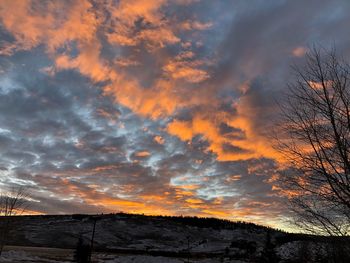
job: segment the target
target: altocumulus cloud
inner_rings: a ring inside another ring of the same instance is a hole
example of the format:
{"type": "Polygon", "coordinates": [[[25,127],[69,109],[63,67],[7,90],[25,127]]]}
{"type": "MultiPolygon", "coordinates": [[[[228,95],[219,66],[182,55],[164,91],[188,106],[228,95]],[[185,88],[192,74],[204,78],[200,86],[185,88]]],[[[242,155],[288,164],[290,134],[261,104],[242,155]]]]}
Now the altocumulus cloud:
{"type": "Polygon", "coordinates": [[[278,99],[290,75],[290,63],[301,63],[309,45],[315,42],[328,46],[335,44],[344,56],[350,56],[348,31],[350,7],[348,1],[254,1],[248,4],[244,1],[176,0],[58,1],[0,0],[0,185],[3,190],[15,185],[28,185],[33,193],[32,212],[46,213],[101,212],[125,211],[158,214],[175,214],[209,216],[247,220],[281,226],[288,213],[282,204],[285,198],[278,189],[275,180],[279,175],[279,159],[267,137],[277,111],[273,99],[278,99]]]}

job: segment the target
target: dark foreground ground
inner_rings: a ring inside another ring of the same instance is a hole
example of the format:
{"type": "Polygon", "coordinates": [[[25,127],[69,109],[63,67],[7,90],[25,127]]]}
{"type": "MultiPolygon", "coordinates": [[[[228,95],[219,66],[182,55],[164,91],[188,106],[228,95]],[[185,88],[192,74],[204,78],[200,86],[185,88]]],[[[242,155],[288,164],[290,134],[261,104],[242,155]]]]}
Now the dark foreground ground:
{"type": "MultiPolygon", "coordinates": [[[[11,230],[6,242],[6,246],[3,254],[0,258],[0,262],[72,262],[76,247],[79,239],[90,245],[94,222],[96,221],[93,258],[94,262],[107,262],[112,263],[127,262],[167,262],[171,263],[186,262],[272,262],[331,262],[337,263],[350,262],[349,239],[333,239],[325,237],[286,233],[281,231],[253,224],[208,218],[178,217],[164,217],[122,214],[91,216],[87,215],[41,216],[23,216],[11,218],[11,230]]],[[[4,226],[6,219],[0,217],[0,227],[4,226]]]]}

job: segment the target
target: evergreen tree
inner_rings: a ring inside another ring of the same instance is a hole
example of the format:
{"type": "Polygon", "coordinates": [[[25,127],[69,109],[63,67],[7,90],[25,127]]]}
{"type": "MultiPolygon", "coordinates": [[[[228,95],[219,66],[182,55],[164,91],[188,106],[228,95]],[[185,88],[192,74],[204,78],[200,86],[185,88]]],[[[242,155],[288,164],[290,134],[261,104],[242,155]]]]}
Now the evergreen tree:
{"type": "Polygon", "coordinates": [[[279,262],[279,258],[275,251],[275,246],[273,242],[272,241],[270,232],[269,229],[266,233],[266,240],[264,248],[262,252],[261,251],[261,256],[259,262],[264,263],[277,263],[279,262]]]}

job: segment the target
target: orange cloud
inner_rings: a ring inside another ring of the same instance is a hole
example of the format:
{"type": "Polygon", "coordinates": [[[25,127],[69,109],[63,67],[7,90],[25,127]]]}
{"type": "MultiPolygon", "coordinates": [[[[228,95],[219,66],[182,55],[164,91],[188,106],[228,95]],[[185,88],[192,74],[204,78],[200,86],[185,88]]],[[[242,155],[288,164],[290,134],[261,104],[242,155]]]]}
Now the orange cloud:
{"type": "Polygon", "coordinates": [[[92,4],[88,1],[83,0],[78,2],[75,2],[68,6],[61,2],[49,2],[41,8],[33,9],[32,6],[33,1],[29,0],[13,0],[15,1],[1,0],[0,16],[1,20],[6,29],[16,38],[16,42],[15,49],[30,49],[42,43],[46,44],[50,52],[54,52],[58,48],[70,41],[91,42],[95,36],[97,26],[99,22],[95,14],[91,12],[92,4]],[[60,15],[55,11],[61,10],[60,15]]]}
{"type": "Polygon", "coordinates": [[[185,201],[190,204],[203,204],[203,201],[199,199],[189,198],[190,199],[186,199],[185,201]]]}
{"type": "Polygon", "coordinates": [[[203,81],[209,78],[209,74],[205,71],[206,70],[195,68],[203,63],[196,61],[192,62],[178,61],[173,61],[163,67],[164,72],[172,78],[175,79],[183,79],[189,82],[194,83],[198,83],[203,81]]]}
{"type": "Polygon", "coordinates": [[[175,112],[175,110],[191,103],[191,100],[185,101],[181,95],[174,90],[173,83],[162,79],[157,81],[152,88],[145,89],[140,86],[136,80],[132,79],[119,78],[110,85],[104,88],[105,95],[113,96],[117,102],[131,109],[138,114],[155,119],[171,115],[175,112]]]}
{"type": "Polygon", "coordinates": [[[116,72],[111,69],[105,61],[100,58],[100,54],[101,44],[95,40],[94,42],[90,42],[79,45],[80,51],[79,55],[74,58],[70,58],[69,56],[65,55],[60,55],[56,57],[55,61],[57,69],[78,69],[81,73],[81,74],[89,76],[93,80],[97,82],[107,80],[113,80],[117,78],[116,72]]]}
{"type": "Polygon", "coordinates": [[[271,139],[267,138],[267,134],[262,134],[257,130],[255,126],[255,122],[257,119],[257,115],[260,109],[255,107],[249,100],[248,96],[242,96],[236,106],[237,112],[237,116],[231,119],[227,122],[230,126],[238,128],[245,132],[246,136],[245,140],[241,140],[235,141],[235,145],[239,147],[244,147],[249,150],[251,150],[251,154],[248,154],[247,157],[250,155],[250,158],[256,158],[265,157],[275,159],[281,159],[280,155],[273,147],[271,139]]]}
{"type": "Polygon", "coordinates": [[[151,49],[159,47],[163,47],[167,44],[174,44],[180,42],[180,39],[176,36],[171,28],[166,22],[165,15],[160,12],[161,7],[167,4],[167,0],[151,0],[147,1],[139,0],[130,0],[132,1],[122,0],[116,5],[111,5],[109,8],[113,16],[111,21],[115,21],[115,25],[113,28],[113,32],[108,33],[107,36],[110,43],[125,46],[135,46],[143,42],[145,43],[147,47],[151,49]],[[142,19],[143,25],[149,25],[146,29],[135,32],[135,24],[142,19]]]}
{"type": "Polygon", "coordinates": [[[138,152],[134,155],[137,157],[146,157],[150,156],[150,153],[147,151],[142,151],[138,152]]]}
{"type": "Polygon", "coordinates": [[[204,66],[206,63],[203,61],[194,59],[195,55],[193,52],[189,51],[182,52],[173,59],[169,60],[169,61],[164,67],[163,65],[163,70],[166,75],[174,79],[182,79],[191,83],[198,83],[204,81],[210,77],[207,71],[200,67],[204,66]]]}
{"type": "Polygon", "coordinates": [[[183,30],[206,30],[212,27],[213,23],[210,22],[202,23],[198,21],[185,21],[181,23],[180,26],[183,30]]]}
{"type": "Polygon", "coordinates": [[[222,118],[221,121],[227,123],[232,127],[238,128],[247,133],[247,139],[234,139],[221,135],[219,129],[217,122],[220,120],[220,115],[213,120],[197,114],[191,121],[181,121],[175,120],[168,125],[167,130],[169,133],[178,137],[184,141],[189,141],[197,135],[203,135],[204,137],[210,144],[207,150],[214,152],[216,154],[219,161],[238,160],[243,160],[253,158],[258,158],[262,156],[268,156],[275,153],[274,151],[266,146],[266,142],[261,139],[255,134],[250,126],[249,120],[240,116],[235,118],[230,119],[222,118]],[[228,150],[225,149],[224,145],[229,145],[228,150]]]}
{"type": "Polygon", "coordinates": [[[165,142],[164,138],[158,135],[154,137],[154,140],[159,144],[164,144],[165,142]]]}
{"type": "Polygon", "coordinates": [[[192,190],[198,189],[200,186],[198,185],[192,184],[187,184],[178,186],[176,186],[181,188],[183,189],[192,190]]]}

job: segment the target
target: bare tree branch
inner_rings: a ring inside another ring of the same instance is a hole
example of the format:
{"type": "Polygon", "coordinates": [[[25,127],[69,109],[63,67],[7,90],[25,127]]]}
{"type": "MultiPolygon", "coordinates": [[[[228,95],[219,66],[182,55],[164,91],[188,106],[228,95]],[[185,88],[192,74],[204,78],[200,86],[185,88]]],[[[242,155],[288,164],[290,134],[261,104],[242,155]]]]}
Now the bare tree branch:
{"type": "Polygon", "coordinates": [[[278,129],[279,133],[277,137],[278,143],[277,148],[289,162],[293,168],[293,172],[283,174],[282,187],[292,193],[289,198],[295,217],[296,224],[308,231],[338,236],[349,235],[350,227],[350,164],[349,155],[350,147],[350,68],[348,64],[336,56],[335,50],[329,51],[314,47],[306,56],[306,63],[304,67],[293,67],[296,74],[296,81],[288,86],[289,87],[286,100],[280,104],[282,114],[278,129]]]}

